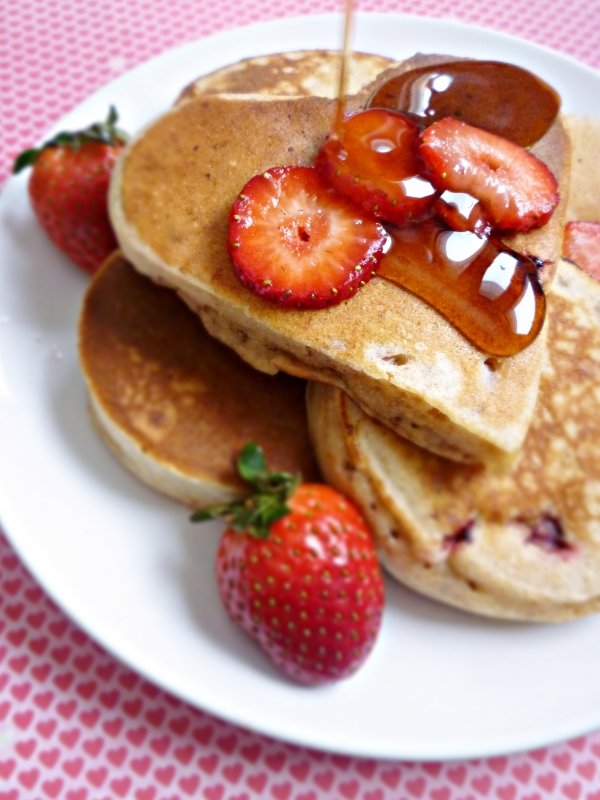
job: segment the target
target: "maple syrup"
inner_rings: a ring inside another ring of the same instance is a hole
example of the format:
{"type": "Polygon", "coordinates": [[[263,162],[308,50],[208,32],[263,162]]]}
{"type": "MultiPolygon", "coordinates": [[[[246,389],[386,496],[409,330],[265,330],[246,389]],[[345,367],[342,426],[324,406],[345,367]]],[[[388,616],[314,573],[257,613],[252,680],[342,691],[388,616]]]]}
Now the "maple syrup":
{"type": "Polygon", "coordinates": [[[390,79],[375,91],[368,105],[396,110],[410,115],[423,125],[428,125],[444,117],[454,117],[502,136],[528,148],[542,137],[557,116],[561,100],[554,89],[528,70],[504,62],[490,61],[456,60],[408,70],[390,79]]]}
{"type": "Polygon", "coordinates": [[[545,315],[545,297],[538,279],[538,261],[509,249],[495,236],[485,236],[469,231],[454,231],[435,218],[410,226],[389,228],[391,244],[379,267],[378,274],[419,296],[450,321],[467,338],[485,352],[495,356],[511,356],[530,344],[540,331],[545,315]]]}
{"type": "MultiPolygon", "coordinates": [[[[545,317],[546,301],[539,279],[540,262],[509,249],[491,230],[455,230],[440,219],[431,219],[405,228],[390,228],[391,246],[381,263],[378,274],[421,297],[454,325],[468,339],[483,351],[495,356],[513,356],[529,345],[539,333],[545,317]]],[[[560,103],[558,93],[536,76],[520,67],[500,62],[458,60],[409,70],[387,81],[375,93],[368,104],[370,108],[385,107],[408,115],[424,127],[444,117],[452,116],[507,138],[525,147],[531,146],[545,134],[557,115],[560,103]]],[[[471,212],[461,211],[466,220],[471,212]]]]}
{"type": "MultiPolygon", "coordinates": [[[[500,237],[478,222],[474,230],[456,230],[438,217],[401,227],[386,224],[391,244],[379,267],[378,275],[399,285],[423,299],[453,324],[463,335],[484,352],[501,357],[513,355],[526,348],[537,336],[544,322],[546,301],[539,279],[540,262],[506,247],[500,237]]],[[[422,127],[449,116],[498,134],[524,147],[530,147],[548,131],[558,113],[561,100],[553,88],[529,71],[504,62],[457,60],[408,70],[392,78],[377,89],[368,104],[368,108],[386,108],[408,115],[422,127]]],[[[353,0],[346,0],[343,51],[333,136],[340,135],[344,122],[346,80],[350,50],[350,34],[353,16],[353,0]]],[[[474,212],[460,210],[466,219],[474,212]]]]}

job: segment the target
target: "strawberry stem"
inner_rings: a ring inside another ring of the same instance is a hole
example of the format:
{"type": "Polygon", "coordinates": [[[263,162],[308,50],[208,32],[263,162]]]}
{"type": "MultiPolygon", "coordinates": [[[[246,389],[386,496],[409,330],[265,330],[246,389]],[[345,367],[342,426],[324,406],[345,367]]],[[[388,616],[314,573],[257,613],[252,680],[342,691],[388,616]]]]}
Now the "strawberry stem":
{"type": "Polygon", "coordinates": [[[118,115],[116,108],[111,104],[105,121],[100,123],[94,123],[86,128],[76,132],[62,131],[47,141],[39,148],[31,148],[24,151],[16,158],[13,167],[13,173],[18,173],[23,169],[33,165],[43,150],[53,147],[69,147],[77,149],[87,142],[99,142],[107,145],[122,144],[128,139],[128,134],[123,130],[117,127],[118,115]]]}
{"type": "Polygon", "coordinates": [[[196,511],[190,517],[191,521],[198,522],[214,519],[222,519],[234,530],[248,533],[262,539],[267,538],[271,524],[290,512],[288,502],[299,483],[300,478],[289,473],[269,471],[262,448],[251,441],[244,446],[237,460],[237,468],[241,477],[249,486],[251,491],[239,499],[227,504],[215,504],[196,511]]]}

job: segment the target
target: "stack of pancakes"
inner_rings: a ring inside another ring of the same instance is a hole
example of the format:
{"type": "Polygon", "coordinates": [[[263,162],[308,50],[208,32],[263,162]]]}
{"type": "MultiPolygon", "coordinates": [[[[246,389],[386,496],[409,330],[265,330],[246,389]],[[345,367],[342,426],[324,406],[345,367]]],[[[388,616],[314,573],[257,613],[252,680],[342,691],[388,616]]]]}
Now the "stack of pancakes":
{"type": "MultiPolygon", "coordinates": [[[[248,178],[274,165],[311,163],[334,120],[340,55],[323,51],[306,51],[247,60],[199,79],[182,91],[176,103],[131,142],[113,175],[110,200],[111,217],[121,247],[92,281],[80,317],[80,354],[96,426],[123,462],[151,486],[192,506],[224,499],[241,492],[232,464],[243,443],[251,439],[263,445],[272,467],[301,472],[307,480],[321,474],[356,500],[369,520],[384,564],[399,581],[440,600],[482,614],[515,619],[561,620],[600,608],[600,285],[573,265],[559,259],[562,229],[567,217],[600,219],[600,197],[588,190],[600,176],[592,145],[599,132],[590,120],[559,119],[535,149],[557,175],[563,200],[548,226],[518,238],[517,245],[554,266],[544,273],[549,315],[542,334],[520,354],[499,360],[479,350],[425,302],[383,279],[375,278],[350,301],[319,311],[284,310],[256,297],[235,278],[226,250],[227,217],[233,201],[248,178]],[[308,383],[307,416],[303,396],[306,379],[308,383]]],[[[422,63],[422,57],[398,66],[378,56],[356,53],[351,64],[347,108],[360,109],[383,73],[422,63]]]]}

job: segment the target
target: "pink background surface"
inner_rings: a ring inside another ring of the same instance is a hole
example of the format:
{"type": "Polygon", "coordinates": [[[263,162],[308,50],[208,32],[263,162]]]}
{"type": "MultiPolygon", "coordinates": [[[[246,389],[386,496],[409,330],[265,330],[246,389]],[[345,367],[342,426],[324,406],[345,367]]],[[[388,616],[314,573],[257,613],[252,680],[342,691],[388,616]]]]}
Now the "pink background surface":
{"type": "MultiPolygon", "coordinates": [[[[277,800],[411,800],[472,800],[485,797],[500,800],[600,800],[600,732],[526,753],[458,763],[407,763],[351,758],[308,750],[243,731],[189,707],[150,684],[106,653],[64,616],[22,564],[0,532],[0,800],[105,800],[123,797],[138,800],[172,800],[187,797],[223,800],[266,798],[277,800]]],[[[0,0],[0,182],[7,177],[15,154],[39,140],[62,115],[97,88],[133,66],[170,47],[226,29],[278,17],[340,10],[341,3],[324,0],[241,0],[236,3],[178,0],[166,3],[155,0],[0,0]]],[[[368,2],[357,3],[360,11],[401,12],[470,22],[537,42],[572,56],[593,67],[600,68],[600,11],[595,0],[505,0],[407,0],[368,2]]]]}

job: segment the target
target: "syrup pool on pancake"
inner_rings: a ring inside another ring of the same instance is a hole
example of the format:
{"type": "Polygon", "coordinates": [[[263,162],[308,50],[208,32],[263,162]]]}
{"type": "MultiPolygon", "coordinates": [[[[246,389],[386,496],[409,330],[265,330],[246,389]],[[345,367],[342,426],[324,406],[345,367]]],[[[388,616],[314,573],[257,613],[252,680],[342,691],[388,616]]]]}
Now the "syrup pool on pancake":
{"type": "Polygon", "coordinates": [[[560,101],[555,91],[537,76],[514,65],[492,62],[457,61],[408,70],[380,85],[371,97],[368,110],[347,116],[341,128],[334,130],[317,157],[317,167],[338,190],[359,202],[387,225],[391,241],[377,274],[415,293],[439,311],[479,348],[497,357],[519,353],[537,337],[544,321],[546,304],[539,274],[544,262],[505,245],[498,231],[525,230],[545,224],[559,201],[557,181],[543,163],[525,149],[543,137],[556,118],[560,101]],[[436,136],[443,125],[445,137],[436,136]]]}

